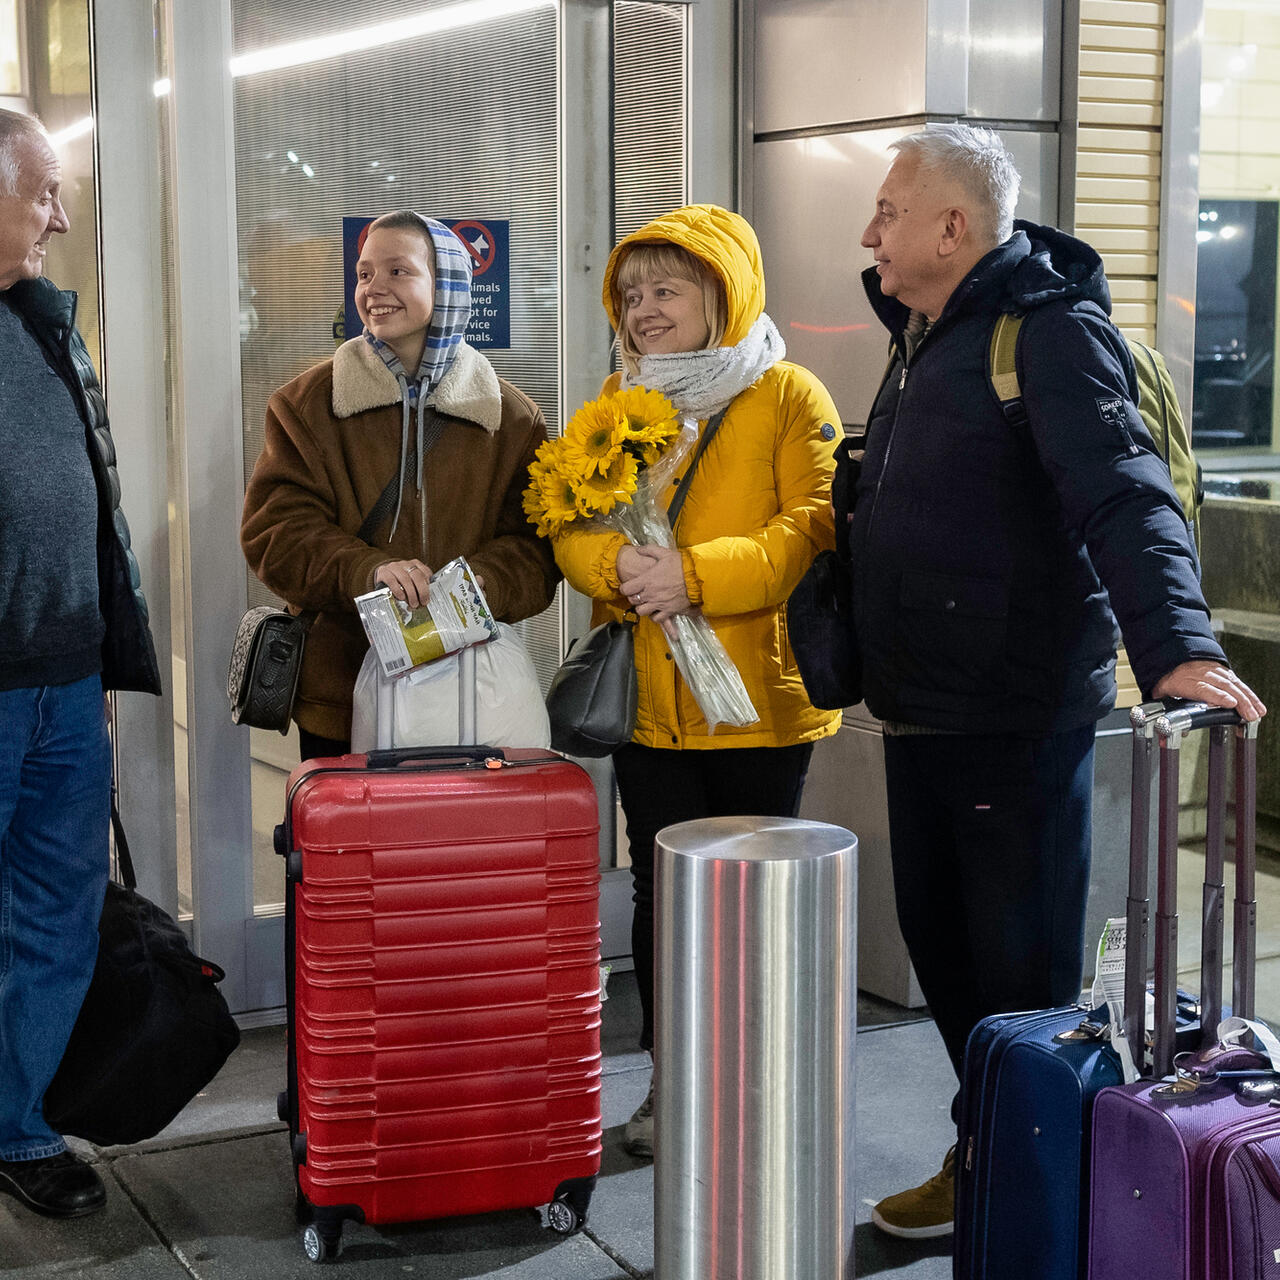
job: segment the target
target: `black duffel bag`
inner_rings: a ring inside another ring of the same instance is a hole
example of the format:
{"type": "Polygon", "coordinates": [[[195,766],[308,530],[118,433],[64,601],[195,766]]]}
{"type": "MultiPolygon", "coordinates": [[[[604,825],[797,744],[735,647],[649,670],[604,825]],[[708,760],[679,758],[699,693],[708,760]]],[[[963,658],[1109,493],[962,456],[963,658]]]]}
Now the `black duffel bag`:
{"type": "Polygon", "coordinates": [[[225,975],[218,966],[194,954],[177,922],[138,892],[126,837],[113,798],[112,817],[122,884],[109,881],[99,928],[99,951],[93,978],[57,1073],[46,1093],[43,1112],[52,1129],[105,1146],[137,1142],[158,1134],[215,1075],[239,1043],[239,1030],[217,985],[225,975]]]}

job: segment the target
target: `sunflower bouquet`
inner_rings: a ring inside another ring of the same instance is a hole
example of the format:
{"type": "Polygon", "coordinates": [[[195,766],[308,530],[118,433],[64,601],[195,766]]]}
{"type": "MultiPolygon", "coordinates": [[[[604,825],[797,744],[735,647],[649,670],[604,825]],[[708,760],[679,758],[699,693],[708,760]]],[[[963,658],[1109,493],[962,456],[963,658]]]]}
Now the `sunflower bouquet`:
{"type": "MultiPolygon", "coordinates": [[[[569,420],[562,435],[541,445],[530,469],[530,483],[524,494],[524,510],[541,536],[554,537],[570,525],[593,525],[622,532],[631,543],[677,548],[662,498],[679,466],[687,460],[698,441],[697,423],[691,420],[682,421],[672,403],[658,391],[636,387],[607,394],[582,406],[569,420]]],[[[736,667],[708,621],[700,614],[674,616],[668,637],[674,659],[711,729],[722,723],[740,727],[756,722],[759,718],[736,667]]]]}

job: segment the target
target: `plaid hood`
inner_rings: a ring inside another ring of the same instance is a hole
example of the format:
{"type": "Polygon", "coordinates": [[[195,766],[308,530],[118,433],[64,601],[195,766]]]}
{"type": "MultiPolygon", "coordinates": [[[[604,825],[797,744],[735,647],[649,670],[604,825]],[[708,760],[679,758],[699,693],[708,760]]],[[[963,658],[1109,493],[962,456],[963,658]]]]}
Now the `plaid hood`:
{"type": "Polygon", "coordinates": [[[423,353],[418,369],[411,376],[387,345],[366,331],[364,336],[381,357],[393,374],[406,379],[405,397],[410,404],[430,394],[447,372],[468,327],[471,309],[472,261],[470,253],[451,229],[437,220],[415,212],[429,234],[434,250],[434,289],[433,308],[423,353]]]}

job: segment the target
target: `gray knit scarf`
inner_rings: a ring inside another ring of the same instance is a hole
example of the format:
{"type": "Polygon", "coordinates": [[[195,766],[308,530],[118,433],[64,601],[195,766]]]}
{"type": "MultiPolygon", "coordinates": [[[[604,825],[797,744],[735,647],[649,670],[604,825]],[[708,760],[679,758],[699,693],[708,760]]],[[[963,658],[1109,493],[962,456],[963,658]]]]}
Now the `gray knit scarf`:
{"type": "Polygon", "coordinates": [[[662,392],[682,412],[703,420],[728,406],[731,401],[786,355],[785,342],[771,319],[763,312],[742,340],[734,346],[640,357],[638,375],[633,378],[624,372],[622,387],[642,386],[662,392]]]}

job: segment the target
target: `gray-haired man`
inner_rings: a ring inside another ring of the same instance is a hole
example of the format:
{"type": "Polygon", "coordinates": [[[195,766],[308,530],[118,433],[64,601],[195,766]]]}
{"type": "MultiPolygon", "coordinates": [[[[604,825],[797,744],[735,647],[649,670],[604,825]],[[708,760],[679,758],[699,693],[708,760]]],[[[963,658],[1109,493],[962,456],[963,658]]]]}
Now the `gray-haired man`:
{"type": "Polygon", "coordinates": [[[0,1189],[38,1213],[56,1217],[81,1216],[103,1207],[106,1193],[96,1171],[73,1155],[42,1115],[43,1096],[61,1058],[93,971],[107,873],[111,769],[103,689],[159,690],[159,675],[118,497],[114,453],[99,385],[74,324],[75,298],[42,278],[46,248],[52,236],[70,230],[60,196],[61,168],[44,130],[33,117],[0,109],[0,457],[0,770],[0,1189]]]}
{"type": "MultiPolygon", "coordinates": [[[[953,124],[901,139],[861,241],[876,257],[863,279],[873,307],[892,336],[897,361],[872,407],[849,539],[867,706],[883,721],[892,854],[898,915],[924,993],[958,1075],[967,1034],[990,1013],[1061,1005],[1077,998],[1082,974],[1095,724],[1114,704],[1116,620],[1143,694],[1201,699],[1258,718],[1266,708],[1228,666],[1210,628],[1185,521],[1170,478],[1138,415],[1136,374],[1126,342],[1108,319],[1110,296],[1101,261],[1091,247],[1052,228],[1012,221],[1020,176],[999,138],[988,130],[953,124]],[[996,319],[1004,311],[1024,316],[1017,354],[1025,422],[1006,417],[989,381],[988,352],[996,319]]],[[[923,1186],[881,1200],[872,1221],[895,1236],[935,1236],[952,1230],[953,1154],[923,1186]]]]}

